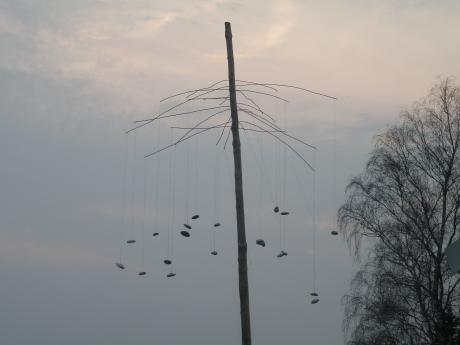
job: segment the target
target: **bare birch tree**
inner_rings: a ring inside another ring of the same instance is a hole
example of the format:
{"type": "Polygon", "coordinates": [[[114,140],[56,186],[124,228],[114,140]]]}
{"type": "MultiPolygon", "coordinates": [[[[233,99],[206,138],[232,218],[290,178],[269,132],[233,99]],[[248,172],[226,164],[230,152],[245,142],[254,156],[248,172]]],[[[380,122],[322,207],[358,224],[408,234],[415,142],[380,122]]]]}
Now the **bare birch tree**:
{"type": "Polygon", "coordinates": [[[445,248],[460,236],[460,89],[452,79],[444,79],[433,87],[427,97],[402,114],[401,123],[393,126],[377,137],[375,148],[362,174],[352,179],[347,188],[347,198],[338,214],[340,229],[358,259],[364,251],[366,260],[352,280],[350,292],[342,298],[345,308],[344,331],[348,345],[368,344],[449,345],[460,344],[460,276],[449,271],[446,261],[445,248]]]}

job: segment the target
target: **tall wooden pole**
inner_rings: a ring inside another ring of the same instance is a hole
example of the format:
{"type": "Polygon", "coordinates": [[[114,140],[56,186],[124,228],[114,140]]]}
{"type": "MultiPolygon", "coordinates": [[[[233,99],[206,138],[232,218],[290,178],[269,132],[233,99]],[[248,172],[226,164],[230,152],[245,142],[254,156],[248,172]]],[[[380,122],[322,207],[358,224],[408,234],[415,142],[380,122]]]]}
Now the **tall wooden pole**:
{"type": "Polygon", "coordinates": [[[248,280],[247,265],[247,246],[245,230],[244,205],[243,194],[242,169],[242,165],[240,145],[238,117],[235,80],[235,73],[233,53],[231,25],[229,22],[225,22],[225,31],[228,65],[228,74],[230,103],[232,123],[231,129],[233,140],[234,172],[236,201],[237,230],[238,250],[239,291],[242,338],[242,345],[251,345],[251,340],[250,313],[248,280]]]}

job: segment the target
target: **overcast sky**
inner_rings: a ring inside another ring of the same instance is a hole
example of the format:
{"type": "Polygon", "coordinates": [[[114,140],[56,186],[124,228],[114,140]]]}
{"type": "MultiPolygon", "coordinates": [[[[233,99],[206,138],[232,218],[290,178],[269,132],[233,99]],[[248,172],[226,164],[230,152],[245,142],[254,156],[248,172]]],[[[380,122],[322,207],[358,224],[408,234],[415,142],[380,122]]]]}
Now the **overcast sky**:
{"type": "Polygon", "coordinates": [[[277,91],[291,102],[286,103],[255,97],[289,132],[318,147],[316,154],[303,146],[295,146],[316,168],[315,183],[313,173],[291,152],[276,144],[269,135],[242,133],[251,305],[254,344],[343,344],[341,296],[346,293],[356,267],[342,238],[330,236],[347,181],[362,170],[373,145],[373,137],[397,120],[400,111],[425,95],[440,76],[460,77],[460,3],[453,0],[328,1],[122,0],[0,0],[0,175],[1,181],[0,208],[0,338],[3,345],[45,344],[49,345],[196,344],[236,344],[240,341],[237,281],[236,240],[231,151],[215,144],[220,133],[214,131],[195,138],[177,148],[148,159],[141,158],[184,132],[168,128],[175,124],[190,125],[206,115],[198,114],[140,129],[137,134],[125,135],[134,120],[150,117],[176,101],[160,105],[160,99],[176,92],[205,86],[227,77],[224,22],[232,22],[237,78],[250,81],[292,84],[336,96],[337,101],[287,89],[277,91]],[[183,222],[193,222],[192,236],[187,240],[179,235],[183,222]],[[168,257],[173,259],[176,278],[166,279],[169,269],[161,261],[168,257]],[[283,221],[271,211],[277,205],[291,212],[283,221]],[[316,287],[321,302],[311,306],[308,294],[316,287]],[[256,238],[264,238],[268,244],[264,249],[255,245],[256,238]],[[290,254],[281,260],[275,257],[283,247],[290,254]],[[120,246],[124,272],[113,265],[120,260],[120,246]],[[202,215],[197,221],[188,220],[194,212],[202,215]],[[138,242],[128,247],[123,241],[134,238],[138,242]],[[218,220],[223,226],[216,231],[211,225],[218,220]],[[212,256],[214,230],[217,256],[212,256]],[[143,278],[136,275],[141,269],[148,272],[143,278]],[[312,205],[316,191],[316,213],[312,205]],[[315,236],[313,217],[318,225],[315,236]]]}

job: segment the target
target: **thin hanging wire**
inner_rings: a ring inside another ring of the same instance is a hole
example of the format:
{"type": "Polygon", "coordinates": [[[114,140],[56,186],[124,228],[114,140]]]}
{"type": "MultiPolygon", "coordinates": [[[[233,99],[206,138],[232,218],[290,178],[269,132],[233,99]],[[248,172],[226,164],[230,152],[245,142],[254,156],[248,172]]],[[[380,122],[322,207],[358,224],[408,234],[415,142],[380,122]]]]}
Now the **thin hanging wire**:
{"type": "MultiPolygon", "coordinates": [[[[332,183],[333,192],[332,194],[334,199],[332,204],[334,210],[333,215],[335,215],[337,211],[338,207],[337,192],[337,131],[336,133],[337,127],[337,117],[335,112],[334,111],[333,118],[333,163],[332,161],[333,169],[333,185],[332,183]]],[[[336,217],[333,217],[332,223],[334,231],[337,227],[337,222],[336,217]]]]}
{"type": "MultiPolygon", "coordinates": [[[[168,168],[168,182],[169,214],[168,225],[167,242],[168,240],[167,247],[167,258],[171,260],[172,260],[171,255],[171,236],[173,216],[172,214],[173,194],[173,175],[174,173],[172,164],[173,158],[173,151],[170,151],[169,155],[168,168]]],[[[172,138],[172,128],[170,131],[170,138],[172,138]]]]}
{"type": "Polygon", "coordinates": [[[317,169],[316,162],[316,150],[313,151],[313,165],[315,169],[312,173],[312,216],[313,238],[313,292],[317,292],[317,277],[316,256],[317,252],[316,247],[316,234],[317,230],[316,217],[316,173],[317,169]]]}
{"type": "Polygon", "coordinates": [[[195,141],[194,154],[194,168],[193,166],[194,174],[193,172],[194,180],[194,192],[193,199],[194,197],[193,205],[193,209],[194,207],[193,213],[196,214],[198,213],[198,195],[200,191],[199,186],[198,162],[199,153],[198,146],[198,139],[199,141],[198,137],[195,141]]]}
{"type": "Polygon", "coordinates": [[[124,134],[124,143],[123,164],[122,162],[123,168],[122,193],[122,215],[120,233],[120,238],[119,259],[119,263],[122,263],[123,259],[123,248],[126,229],[127,207],[127,192],[128,178],[127,174],[128,154],[129,141],[128,140],[128,135],[124,134]]]}
{"type": "MultiPolygon", "coordinates": [[[[152,207],[153,223],[153,229],[152,229],[154,233],[158,232],[157,229],[159,223],[158,214],[159,216],[158,208],[159,190],[159,186],[160,164],[158,159],[153,161],[153,166],[152,173],[154,181],[153,182],[153,194],[154,192],[152,207]]],[[[160,129],[161,129],[160,125],[157,125],[157,131],[156,136],[153,132],[154,142],[155,146],[158,147],[160,142],[160,129]]]]}
{"type": "MultiPolygon", "coordinates": [[[[219,186],[220,178],[220,156],[218,150],[218,146],[214,146],[215,156],[214,177],[213,210],[214,224],[220,222],[219,216],[220,210],[220,195],[219,190],[220,184],[219,186]]],[[[211,231],[212,251],[216,251],[216,227],[211,227],[211,231]]]]}
{"type": "MultiPolygon", "coordinates": [[[[173,148],[172,159],[172,168],[171,172],[172,178],[172,196],[171,217],[169,233],[170,241],[170,256],[172,263],[170,266],[170,272],[171,274],[174,270],[174,262],[175,264],[174,255],[174,237],[172,232],[174,227],[175,222],[176,194],[176,185],[175,187],[176,181],[175,182],[176,176],[175,168],[176,162],[176,147],[173,148]]],[[[171,130],[171,138],[172,136],[172,128],[171,130]]]]}
{"type": "Polygon", "coordinates": [[[133,138],[133,147],[132,162],[133,170],[131,182],[131,210],[130,215],[131,219],[130,224],[131,229],[130,230],[131,239],[135,239],[135,225],[136,221],[135,217],[136,209],[135,205],[136,201],[136,195],[137,161],[137,133],[134,133],[133,138]]]}
{"type": "Polygon", "coordinates": [[[272,179],[270,175],[271,171],[267,166],[265,162],[264,153],[264,139],[262,135],[257,135],[258,146],[259,150],[259,155],[256,155],[258,163],[260,163],[259,168],[263,181],[260,182],[264,184],[263,185],[267,184],[269,188],[262,188],[262,192],[266,189],[268,189],[268,193],[273,207],[276,206],[275,198],[273,188],[273,184],[272,179]]]}
{"type": "MultiPolygon", "coordinates": [[[[185,208],[184,223],[189,224],[190,216],[190,143],[191,142],[187,141],[186,148],[186,160],[185,181],[185,208]]],[[[187,127],[189,127],[189,118],[187,118],[187,127]]]]}
{"type": "MultiPolygon", "coordinates": [[[[282,170],[283,168],[282,175],[282,198],[283,208],[286,212],[287,210],[286,200],[287,178],[287,149],[285,145],[283,145],[283,163],[282,170]]],[[[285,245],[286,237],[286,217],[282,216],[282,250],[286,250],[286,243],[285,245]]],[[[282,119],[284,128],[286,128],[286,105],[283,105],[283,110],[282,119]]]]}
{"type": "Polygon", "coordinates": [[[146,211],[147,197],[146,193],[147,185],[147,172],[146,159],[143,159],[143,208],[142,212],[141,229],[141,265],[142,271],[144,270],[145,262],[145,223],[146,211]]]}

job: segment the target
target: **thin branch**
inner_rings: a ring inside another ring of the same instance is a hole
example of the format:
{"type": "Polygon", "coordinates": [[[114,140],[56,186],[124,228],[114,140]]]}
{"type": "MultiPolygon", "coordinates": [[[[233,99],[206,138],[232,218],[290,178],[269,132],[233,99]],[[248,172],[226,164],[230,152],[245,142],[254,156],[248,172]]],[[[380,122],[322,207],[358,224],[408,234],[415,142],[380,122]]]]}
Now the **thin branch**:
{"type": "Polygon", "coordinates": [[[186,132],[178,141],[178,142],[180,141],[190,133],[196,127],[197,127],[207,121],[213,117],[222,113],[228,110],[226,109],[224,109],[209,116],[203,120],[201,121],[197,124],[191,129],[186,132]]]}
{"type": "Polygon", "coordinates": [[[225,125],[221,133],[217,142],[216,141],[216,146],[218,145],[224,133],[226,127],[231,120],[231,116],[230,116],[225,124],[225,125]]]}
{"type": "Polygon", "coordinates": [[[231,131],[231,127],[230,125],[229,129],[224,145],[224,151],[225,149],[230,136],[231,131]]]}
{"type": "MultiPolygon", "coordinates": [[[[245,94],[245,92],[241,91],[237,91],[239,92],[248,100],[255,106],[253,106],[247,105],[263,114],[267,116],[271,119],[273,123],[276,123],[276,120],[272,117],[264,112],[257,103],[245,94]]],[[[240,104],[244,104],[242,103],[240,102],[240,104]]]]}
{"type": "Polygon", "coordinates": [[[237,109],[243,112],[257,120],[273,129],[279,130],[283,130],[278,126],[270,122],[264,118],[257,114],[256,114],[250,110],[243,108],[240,107],[237,109]]]}
{"type": "Polygon", "coordinates": [[[140,125],[137,126],[125,132],[125,134],[127,134],[137,129],[147,125],[151,123],[159,118],[163,115],[172,110],[184,104],[194,100],[193,97],[192,99],[188,99],[160,113],[154,117],[149,120],[148,120],[140,125]]]}
{"type": "MultiPolygon", "coordinates": [[[[167,115],[168,116],[162,116],[158,118],[158,119],[172,117],[177,116],[194,113],[199,112],[216,109],[223,108],[225,107],[228,108],[230,107],[226,106],[214,106],[216,107],[203,108],[196,110],[179,113],[167,115]]],[[[135,122],[133,123],[137,123],[149,121],[157,119],[157,118],[158,117],[155,117],[151,118],[133,121],[135,122]]]]}
{"type": "MultiPolygon", "coordinates": [[[[304,91],[309,93],[321,96],[332,99],[337,100],[337,98],[326,94],[314,91],[304,88],[292,85],[283,84],[269,83],[261,83],[258,85],[269,86],[275,86],[282,87],[291,88],[304,91]]],[[[238,81],[244,82],[244,80],[240,80],[238,81]]]]}
{"type": "Polygon", "coordinates": [[[227,79],[225,79],[214,83],[211,85],[210,86],[198,89],[195,89],[182,92],[168,96],[160,100],[160,102],[162,102],[169,99],[186,94],[191,94],[187,96],[189,97],[198,92],[204,90],[212,88],[217,85],[223,82],[227,81],[227,79]]]}
{"type": "MultiPolygon", "coordinates": [[[[278,92],[278,90],[272,86],[290,88],[295,89],[307,92],[313,94],[336,100],[337,98],[326,94],[314,91],[304,88],[293,85],[282,84],[272,83],[259,83],[251,81],[241,80],[235,80],[238,82],[247,83],[245,84],[239,84],[235,86],[258,86],[268,88],[274,91],[278,92]]],[[[171,95],[160,100],[162,102],[175,97],[183,95],[187,95],[187,99],[198,92],[203,91],[209,90],[220,83],[228,81],[229,80],[225,79],[214,83],[207,87],[196,89],[186,91],[171,95]]],[[[216,88],[215,90],[223,89],[225,88],[216,88]]]]}
{"type": "MultiPolygon", "coordinates": [[[[187,94],[191,94],[186,97],[190,97],[194,94],[198,92],[208,90],[219,84],[223,82],[228,81],[228,79],[224,79],[214,83],[207,87],[196,89],[184,91],[179,93],[168,96],[160,100],[160,102],[162,102],[175,97],[187,94]]],[[[249,81],[237,80],[235,81],[246,83],[244,84],[238,84],[235,86],[261,86],[272,90],[278,92],[278,90],[272,86],[258,83],[249,81]]]]}
{"type": "Polygon", "coordinates": [[[146,158],[155,155],[163,151],[189,139],[193,137],[209,130],[213,128],[208,128],[210,129],[204,129],[189,136],[179,141],[166,146],[156,151],[145,156],[143,157],[146,158]]]}
{"type": "Polygon", "coordinates": [[[229,98],[227,97],[221,96],[223,97],[203,97],[195,98],[193,99],[200,100],[222,100],[222,99],[226,100],[229,98]]]}
{"type": "MultiPolygon", "coordinates": [[[[268,134],[272,136],[285,145],[299,157],[312,171],[315,171],[315,169],[307,162],[303,156],[299,153],[290,145],[282,139],[280,138],[276,135],[270,132],[263,130],[265,129],[261,127],[256,124],[252,123],[249,124],[251,124],[262,130],[263,132],[268,134]]],[[[245,121],[244,121],[245,123],[247,122],[245,121]]]]}
{"type": "Polygon", "coordinates": [[[241,84],[237,84],[236,86],[260,86],[268,88],[276,92],[278,92],[279,91],[275,88],[269,85],[265,84],[263,84],[255,82],[240,80],[236,80],[237,82],[241,82],[246,83],[245,85],[241,84]]]}
{"type": "MultiPolygon", "coordinates": [[[[225,122],[218,125],[207,127],[187,127],[171,126],[170,128],[172,129],[187,130],[191,129],[195,130],[210,129],[214,129],[227,128],[232,127],[225,124],[228,122],[225,122]]],[[[239,128],[245,131],[260,132],[258,133],[265,132],[282,133],[285,131],[273,130],[274,131],[266,130],[260,130],[248,128],[241,126],[239,128]]]]}
{"type": "Polygon", "coordinates": [[[289,102],[288,100],[278,96],[271,94],[258,91],[251,90],[247,89],[237,89],[235,90],[240,92],[242,91],[254,93],[263,95],[275,98],[285,102],[289,102]]]}
{"type": "Polygon", "coordinates": [[[275,123],[276,123],[276,120],[274,118],[264,111],[259,107],[255,108],[257,107],[252,106],[249,104],[241,102],[236,103],[239,105],[243,105],[251,108],[255,110],[260,112],[261,114],[266,116],[267,117],[273,121],[270,122],[275,123]]]}
{"type": "Polygon", "coordinates": [[[273,126],[269,123],[267,123],[263,121],[259,118],[252,112],[247,110],[248,109],[241,108],[240,110],[247,114],[248,115],[268,126],[273,129],[274,129],[288,137],[311,148],[316,150],[317,149],[315,146],[311,145],[300,139],[287,133],[287,131],[283,130],[277,126],[273,125],[273,126]]]}

